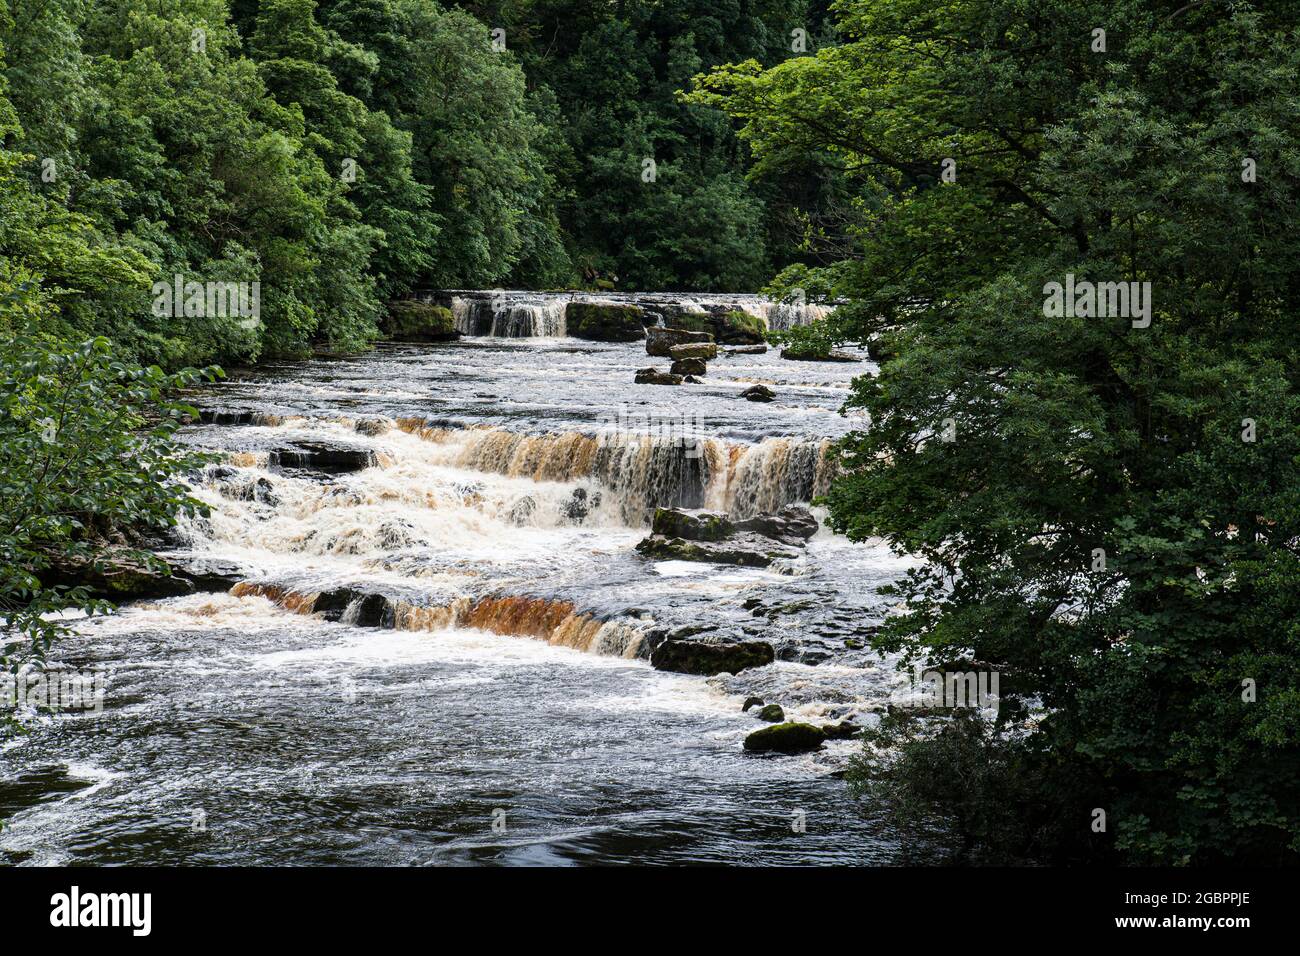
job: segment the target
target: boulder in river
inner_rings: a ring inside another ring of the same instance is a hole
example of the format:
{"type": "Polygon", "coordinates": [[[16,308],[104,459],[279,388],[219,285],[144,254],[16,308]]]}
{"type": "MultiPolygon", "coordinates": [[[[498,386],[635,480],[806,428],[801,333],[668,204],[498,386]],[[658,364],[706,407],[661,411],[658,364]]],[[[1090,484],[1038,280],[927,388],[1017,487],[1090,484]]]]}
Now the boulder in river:
{"type": "Polygon", "coordinates": [[[637,544],[636,550],[644,556],[658,560],[683,560],[727,564],[748,567],[767,567],[777,560],[798,557],[797,548],[817,531],[817,521],[808,509],[791,505],[774,514],[763,514],[737,522],[720,513],[682,509],[656,509],[650,535],[637,544]]]}
{"type": "Polygon", "coordinates": [[[742,708],[742,712],[748,712],[750,708],[756,706],[760,708],[764,706],[764,702],[762,698],[755,696],[749,696],[746,700],[742,708]]]}
{"type": "Polygon", "coordinates": [[[676,361],[691,359],[697,359],[706,362],[717,358],[717,345],[712,342],[690,342],[670,346],[669,351],[670,357],[676,361]]]}
{"type": "Polygon", "coordinates": [[[707,312],[685,312],[674,317],[673,326],[689,330],[710,332],[716,341],[724,344],[751,345],[764,342],[767,329],[765,319],[741,310],[728,310],[719,306],[707,312]]]}
{"type": "Polygon", "coordinates": [[[756,345],[732,347],[725,349],[725,355],[765,354],[768,350],[767,344],[756,344],[756,345]]]}
{"type": "Polygon", "coordinates": [[[696,358],[674,359],[671,368],[671,373],[684,376],[704,376],[707,372],[707,366],[704,360],[696,358]]]}
{"type": "Polygon", "coordinates": [[[319,593],[313,605],[312,613],[321,615],[327,621],[341,621],[359,627],[392,627],[394,612],[388,599],[379,594],[362,592],[349,588],[340,588],[319,593]]]}
{"type": "Polygon", "coordinates": [[[822,730],[827,739],[851,739],[857,736],[862,729],[851,720],[846,719],[836,723],[830,723],[822,725],[822,730]]]}
{"type": "Polygon", "coordinates": [[[759,719],[769,723],[781,723],[785,721],[785,715],[782,707],[778,704],[773,703],[766,705],[760,709],[757,715],[759,719]]]}
{"type": "Polygon", "coordinates": [[[400,300],[389,303],[384,329],[385,333],[394,341],[407,342],[440,342],[458,339],[461,334],[456,328],[453,314],[449,308],[415,300],[400,300]]]}
{"type": "Polygon", "coordinates": [[[93,597],[106,599],[117,603],[190,594],[196,590],[195,584],[186,578],[168,573],[170,569],[164,561],[161,569],[156,569],[144,563],[137,554],[118,548],[110,548],[91,557],[60,552],[48,554],[49,566],[36,572],[43,586],[85,587],[93,597]]]}
{"type": "Polygon", "coordinates": [[[827,737],[819,727],[799,722],[789,722],[776,724],[757,730],[748,735],[744,742],[744,749],[752,753],[775,752],[789,755],[813,751],[819,749],[827,737]]]}
{"type": "Polygon", "coordinates": [[[634,380],[636,384],[669,385],[681,385],[683,380],[683,376],[652,367],[648,367],[637,370],[634,380]]]}
{"type": "Polygon", "coordinates": [[[761,514],[736,522],[735,526],[737,530],[754,532],[790,544],[796,544],[805,542],[817,533],[819,526],[817,519],[808,508],[798,505],[787,505],[777,512],[761,514]]]}
{"type": "Polygon", "coordinates": [[[668,639],[661,643],[651,654],[651,664],[655,669],[695,675],[709,676],[724,672],[735,673],[748,668],[764,666],[773,662],[775,655],[772,645],[763,641],[735,641],[679,640],[668,639]]]}
{"type": "Polygon", "coordinates": [[[776,394],[772,389],[765,385],[761,384],[755,384],[744,390],[740,393],[740,397],[749,401],[760,402],[771,402],[776,398],[776,394]]]}
{"type": "Polygon", "coordinates": [[[845,351],[826,348],[802,348],[790,346],[782,349],[780,355],[782,359],[802,361],[841,362],[858,362],[862,360],[860,356],[845,351]]]}
{"type": "Polygon", "coordinates": [[[331,443],[310,441],[300,441],[271,452],[269,458],[272,468],[295,469],[333,474],[352,472],[373,466],[376,462],[375,454],[368,449],[331,443]]]}
{"type": "Polygon", "coordinates": [[[767,568],[776,560],[797,558],[798,552],[772,539],[753,534],[735,534],[719,542],[693,541],[653,534],[637,544],[635,549],[644,556],[656,560],[682,560],[733,565],[742,567],[767,568]]]}
{"type": "Polygon", "coordinates": [[[645,338],[645,313],[638,306],[607,303],[571,302],[566,305],[565,318],[567,334],[573,337],[593,341],[628,342],[645,338]]]}
{"type": "Polygon", "coordinates": [[[674,508],[657,508],[652,519],[652,533],[695,541],[721,541],[734,533],[734,525],[726,514],[718,512],[690,510],[674,508]]]}
{"type": "Polygon", "coordinates": [[[675,345],[695,343],[710,343],[714,340],[710,332],[698,332],[676,328],[651,327],[646,329],[646,350],[648,355],[667,358],[672,357],[670,350],[675,345]]]}

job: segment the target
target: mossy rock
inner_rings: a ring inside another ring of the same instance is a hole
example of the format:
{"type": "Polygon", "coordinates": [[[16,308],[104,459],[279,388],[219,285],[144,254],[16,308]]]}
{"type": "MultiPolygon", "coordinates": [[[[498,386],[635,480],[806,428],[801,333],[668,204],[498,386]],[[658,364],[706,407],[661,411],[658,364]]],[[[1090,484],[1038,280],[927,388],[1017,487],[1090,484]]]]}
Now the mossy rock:
{"type": "Polygon", "coordinates": [[[755,345],[765,343],[767,328],[766,323],[762,318],[740,310],[734,310],[724,313],[682,313],[674,317],[672,325],[677,328],[697,332],[710,333],[716,342],[732,345],[755,345]]]}
{"type": "Polygon", "coordinates": [[[762,720],[769,723],[781,723],[785,721],[785,715],[782,707],[778,704],[773,703],[763,706],[759,711],[757,716],[762,720]]]}
{"type": "Polygon", "coordinates": [[[744,742],[744,750],[754,753],[774,752],[788,755],[809,752],[819,749],[827,737],[820,728],[809,724],[797,722],[786,722],[772,725],[755,731],[747,736],[744,742]]]}
{"type": "Polygon", "coordinates": [[[566,330],[569,336],[594,341],[625,342],[645,339],[644,312],[639,307],[630,305],[576,302],[570,302],[565,309],[566,330]]]}
{"type": "Polygon", "coordinates": [[[747,668],[764,666],[775,661],[775,653],[771,644],[761,641],[714,642],[710,641],[669,639],[660,644],[651,655],[651,664],[655,669],[680,673],[707,676],[725,672],[736,673],[747,668]]]}
{"type": "Polygon", "coordinates": [[[401,300],[389,303],[387,319],[384,324],[384,331],[393,341],[418,342],[437,342],[458,339],[461,333],[456,328],[453,314],[449,308],[415,300],[401,300]]]}
{"type": "Polygon", "coordinates": [[[693,561],[759,568],[769,567],[775,560],[797,558],[797,553],[777,542],[751,535],[728,539],[721,542],[699,541],[688,541],[678,537],[653,534],[638,543],[634,549],[647,558],[664,561],[670,560],[693,561]]]}
{"type": "Polygon", "coordinates": [[[767,328],[765,319],[740,310],[734,310],[714,319],[714,332],[716,340],[725,344],[746,345],[753,345],[765,343],[767,328]]]}
{"type": "Polygon", "coordinates": [[[657,508],[652,519],[652,533],[694,541],[722,541],[733,533],[734,526],[726,514],[706,511],[688,511],[680,509],[657,508]]]}
{"type": "Polygon", "coordinates": [[[861,361],[860,357],[847,352],[822,346],[798,344],[792,344],[781,350],[780,357],[787,360],[830,362],[857,362],[861,361]]]}

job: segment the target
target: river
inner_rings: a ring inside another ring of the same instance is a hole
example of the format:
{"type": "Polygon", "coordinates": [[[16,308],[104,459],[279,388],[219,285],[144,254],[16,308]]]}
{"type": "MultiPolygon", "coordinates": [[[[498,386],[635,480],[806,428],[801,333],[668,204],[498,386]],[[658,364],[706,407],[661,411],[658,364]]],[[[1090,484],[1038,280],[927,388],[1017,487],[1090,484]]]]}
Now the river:
{"type": "Polygon", "coordinates": [[[887,608],[876,590],[908,567],[879,543],[854,544],[822,527],[797,561],[773,570],[647,559],[634,551],[654,505],[708,506],[743,516],[805,500],[825,489],[825,444],[856,424],[839,413],[851,379],[871,364],[782,361],[776,352],[719,356],[702,382],[677,387],[633,385],[634,370],[650,364],[643,343],[604,344],[559,337],[468,336],[453,344],[382,346],[362,356],[258,367],[203,393],[204,422],[185,429],[185,441],[226,455],[193,483],[213,513],[183,526],[171,558],[236,571],[236,588],[129,605],[115,616],[79,621],[53,655],[68,666],[103,668],[110,678],[102,712],[43,717],[5,746],[0,861],[34,864],[242,864],[895,863],[907,849],[849,797],[839,775],[857,743],[838,739],[805,756],[746,756],[741,742],[762,723],[740,708],[750,694],[780,703],[792,720],[871,719],[897,686],[894,668],[860,646],[887,608]],[[648,632],[727,633],[772,642],[778,661],[734,675],[694,676],[656,670],[646,661],[648,632]],[[354,607],[334,622],[295,612],[302,596],[342,587],[386,595],[389,627],[357,627],[354,607]],[[276,449],[313,441],[365,451],[371,466],[327,477],[277,465],[276,449]],[[773,403],[745,402],[738,393],[759,381],[777,391],[773,403]]]}

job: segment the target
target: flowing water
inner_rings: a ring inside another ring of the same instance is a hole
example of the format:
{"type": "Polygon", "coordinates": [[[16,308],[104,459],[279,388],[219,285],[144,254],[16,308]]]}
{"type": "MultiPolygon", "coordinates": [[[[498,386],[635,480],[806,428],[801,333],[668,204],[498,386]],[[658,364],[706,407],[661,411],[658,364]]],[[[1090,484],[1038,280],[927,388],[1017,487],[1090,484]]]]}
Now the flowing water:
{"type": "Polygon", "coordinates": [[[0,754],[0,861],[24,863],[515,864],[604,862],[883,863],[898,860],[904,848],[848,798],[839,774],[856,744],[839,740],[803,757],[747,757],[740,744],[760,723],[740,707],[751,693],[781,704],[793,720],[869,719],[895,688],[895,669],[860,646],[886,609],[876,590],[907,567],[880,545],[852,544],[822,528],[800,558],[766,570],[646,559],[633,550],[655,505],[707,506],[747,516],[818,495],[832,479],[826,444],[858,423],[838,413],[851,379],[871,365],[782,361],[775,353],[719,356],[700,385],[634,386],[633,371],[650,363],[641,344],[601,344],[554,338],[503,334],[432,346],[383,346],[361,357],[262,367],[198,396],[205,422],[186,429],[186,440],[225,456],[193,481],[212,514],[182,526],[170,557],[238,577],[232,590],[135,604],[110,617],[80,621],[54,655],[69,666],[103,668],[110,678],[102,712],[39,717],[0,754]],[[779,659],[770,666],[709,678],[658,672],[647,663],[651,633],[719,633],[773,642],[779,659]],[[329,476],[284,467],[277,450],[307,440],[364,452],[370,467],[329,476]],[[359,601],[334,621],[303,613],[317,593],[345,587],[386,597],[387,627],[362,627],[359,601]],[[744,402],[738,393],[758,381],[778,392],[773,404],[744,402]]]}

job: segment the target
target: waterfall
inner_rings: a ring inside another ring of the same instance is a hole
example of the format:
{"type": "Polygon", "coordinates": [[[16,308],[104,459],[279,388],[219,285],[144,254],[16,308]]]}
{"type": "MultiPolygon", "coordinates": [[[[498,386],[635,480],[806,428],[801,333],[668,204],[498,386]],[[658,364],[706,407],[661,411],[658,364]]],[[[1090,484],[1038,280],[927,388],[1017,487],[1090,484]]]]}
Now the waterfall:
{"type": "Polygon", "coordinates": [[[828,490],[833,474],[828,455],[831,442],[775,438],[754,445],[730,444],[717,439],[703,439],[692,444],[668,437],[616,433],[593,436],[570,432],[529,435],[495,428],[447,429],[427,426],[418,419],[400,419],[398,428],[446,447],[448,461],[457,467],[538,481],[565,482],[593,479],[616,500],[623,523],[631,527],[646,526],[656,507],[707,508],[726,511],[739,518],[776,510],[788,504],[810,501],[828,490]]]}
{"type": "MultiPolygon", "coordinates": [[[[631,659],[646,656],[645,631],[634,624],[624,621],[603,621],[577,610],[572,602],[539,597],[492,595],[475,599],[461,598],[444,605],[422,606],[399,600],[382,599],[391,611],[391,627],[404,631],[437,631],[457,627],[488,631],[505,636],[526,637],[584,652],[631,659]]],[[[301,592],[272,584],[248,581],[235,584],[230,593],[237,597],[260,596],[291,612],[306,615],[319,614],[318,603],[322,595],[318,592],[301,592]]],[[[380,600],[378,595],[356,598],[343,613],[341,619],[345,623],[355,623],[357,609],[363,600],[380,600]]]]}
{"type": "Polygon", "coordinates": [[[487,297],[469,297],[452,295],[451,308],[457,330],[466,335],[510,338],[533,337],[562,337],[566,335],[565,311],[568,299],[561,297],[550,297],[537,301],[517,301],[502,295],[487,297]]]}
{"type": "Polygon", "coordinates": [[[656,293],[592,293],[576,292],[546,293],[502,290],[480,291],[461,291],[435,294],[443,302],[449,302],[457,330],[465,335],[510,338],[533,337],[563,337],[567,335],[566,309],[569,302],[632,305],[642,309],[651,317],[666,316],[670,326],[678,315],[737,310],[763,319],[771,330],[783,330],[811,323],[828,315],[834,307],[814,303],[778,302],[755,295],[715,295],[656,293]]]}

